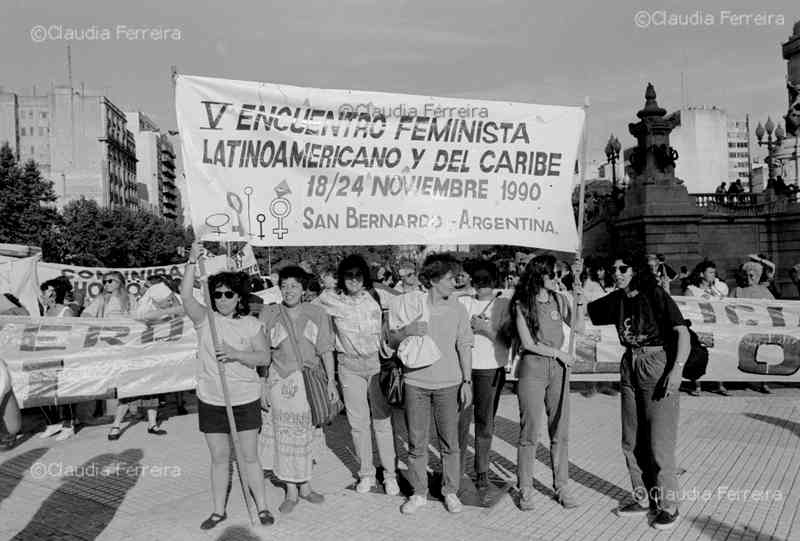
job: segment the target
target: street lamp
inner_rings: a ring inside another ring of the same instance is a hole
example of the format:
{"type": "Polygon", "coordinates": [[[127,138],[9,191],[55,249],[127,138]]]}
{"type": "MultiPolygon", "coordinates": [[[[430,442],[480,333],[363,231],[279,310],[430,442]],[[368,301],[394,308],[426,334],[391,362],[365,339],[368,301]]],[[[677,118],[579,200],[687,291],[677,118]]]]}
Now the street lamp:
{"type": "Polygon", "coordinates": [[[609,163],[612,165],[612,189],[615,193],[617,189],[616,169],[615,165],[620,155],[621,147],[619,140],[612,134],[611,134],[605,148],[605,153],[609,163]]]}
{"type": "Polygon", "coordinates": [[[773,151],[780,147],[781,143],[785,136],[784,130],[780,125],[776,128],[774,123],[769,116],[766,123],[763,127],[759,121],[755,131],[758,145],[767,147],[767,155],[766,159],[768,167],[768,185],[773,185],[769,181],[774,181],[775,177],[774,172],[775,166],[773,156],[773,151]],[[764,140],[765,131],[767,136],[766,140],[764,140]]]}

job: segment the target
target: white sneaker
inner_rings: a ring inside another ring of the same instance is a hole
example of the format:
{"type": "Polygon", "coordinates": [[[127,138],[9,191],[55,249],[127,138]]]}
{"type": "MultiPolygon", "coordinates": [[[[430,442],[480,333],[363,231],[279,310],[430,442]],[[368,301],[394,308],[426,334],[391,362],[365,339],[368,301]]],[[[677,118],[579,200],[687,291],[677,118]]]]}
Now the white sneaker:
{"type": "Polygon", "coordinates": [[[61,431],[63,427],[62,423],[58,423],[56,424],[48,425],[45,430],[39,436],[40,439],[45,439],[54,435],[61,431]]]}
{"type": "Polygon", "coordinates": [[[385,493],[390,496],[396,496],[400,494],[400,489],[398,484],[396,478],[392,477],[385,479],[384,484],[385,493]]]}
{"type": "Polygon", "coordinates": [[[414,494],[402,505],[401,510],[402,514],[413,514],[419,509],[423,507],[427,504],[427,499],[422,496],[414,494]]]}
{"type": "Polygon", "coordinates": [[[459,499],[455,493],[448,493],[444,498],[446,509],[451,513],[459,513],[463,510],[463,506],[459,499]]]}
{"type": "Polygon", "coordinates": [[[363,476],[360,480],[356,487],[356,491],[363,494],[370,492],[371,488],[375,487],[375,481],[373,477],[369,476],[363,476]]]}
{"type": "Polygon", "coordinates": [[[68,428],[62,429],[58,435],[54,438],[57,441],[62,441],[67,439],[75,435],[74,427],[70,427],[68,428]]]}

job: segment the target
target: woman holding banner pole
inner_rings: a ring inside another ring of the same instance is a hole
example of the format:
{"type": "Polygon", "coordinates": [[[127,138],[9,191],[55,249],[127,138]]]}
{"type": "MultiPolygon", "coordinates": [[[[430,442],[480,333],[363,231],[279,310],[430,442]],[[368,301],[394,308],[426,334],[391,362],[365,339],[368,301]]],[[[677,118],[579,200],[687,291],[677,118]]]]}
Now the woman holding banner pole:
{"type": "Polygon", "coordinates": [[[225,375],[229,390],[236,431],[240,439],[243,463],[239,463],[241,476],[245,477],[257,506],[259,520],[264,525],[273,524],[274,518],[266,506],[266,493],[262,470],[258,455],[258,432],[261,427],[260,399],[261,386],[256,367],[269,364],[269,346],[261,323],[249,315],[247,283],[246,276],[240,273],[222,272],[208,277],[211,311],[198,302],[192,294],[197,262],[202,250],[202,244],[196,241],[192,246],[181,286],[181,297],[185,312],[194,323],[198,334],[198,358],[197,389],[199,428],[204,434],[211,456],[211,483],[214,511],[201,525],[201,529],[210,529],[227,518],[225,506],[230,464],[229,421],[226,413],[224,392],[217,361],[225,363],[225,375]],[[215,350],[209,315],[212,314],[219,342],[215,350]]]}

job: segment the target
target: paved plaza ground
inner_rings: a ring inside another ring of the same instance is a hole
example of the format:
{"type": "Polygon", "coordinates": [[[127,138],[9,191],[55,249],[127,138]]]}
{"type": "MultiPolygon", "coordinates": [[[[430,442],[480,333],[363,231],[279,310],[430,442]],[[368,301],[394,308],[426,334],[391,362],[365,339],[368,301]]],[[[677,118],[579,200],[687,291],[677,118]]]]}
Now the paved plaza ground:
{"type": "MultiPolygon", "coordinates": [[[[679,448],[680,482],[683,499],[680,522],[671,532],[659,532],[649,527],[646,518],[626,519],[616,517],[612,510],[628,495],[629,483],[620,449],[619,398],[599,395],[587,398],[573,391],[570,436],[570,475],[583,506],[568,512],[553,502],[546,435],[542,435],[536,474],[538,498],[536,510],[522,513],[515,504],[515,466],[518,413],[516,397],[509,393],[502,396],[491,460],[492,480],[507,492],[493,508],[466,507],[460,515],[450,515],[437,500],[411,517],[400,514],[403,497],[389,497],[379,491],[362,495],[353,490],[355,463],[348,423],[343,415],[327,429],[319,445],[314,484],[327,500],[318,506],[302,501],[290,515],[280,516],[273,527],[250,527],[237,480],[233,485],[228,506],[228,520],[206,533],[198,525],[211,511],[208,483],[209,454],[197,426],[197,415],[169,416],[173,404],[167,405],[166,436],[149,436],[144,422],[133,424],[117,442],[106,441],[108,425],[87,427],[64,443],[32,437],[0,455],[0,540],[261,540],[462,540],[577,539],[594,540],[704,539],[800,541],[800,388],[777,388],[774,395],[765,396],[743,389],[728,398],[706,393],[699,398],[682,395],[679,448]]],[[[269,494],[275,514],[283,492],[277,487],[269,494]]]]}

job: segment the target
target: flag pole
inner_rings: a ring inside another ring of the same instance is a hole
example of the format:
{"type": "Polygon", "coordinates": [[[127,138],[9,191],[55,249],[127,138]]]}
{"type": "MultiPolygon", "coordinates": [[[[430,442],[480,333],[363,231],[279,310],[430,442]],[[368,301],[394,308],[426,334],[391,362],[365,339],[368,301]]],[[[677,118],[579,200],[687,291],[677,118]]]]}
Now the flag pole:
{"type": "MultiPolygon", "coordinates": [[[[578,207],[577,240],[576,260],[581,260],[583,257],[583,236],[585,205],[585,188],[588,165],[588,160],[587,156],[588,150],[588,116],[590,103],[588,95],[585,99],[583,108],[585,113],[581,146],[580,178],[578,207]]],[[[573,356],[575,351],[576,333],[574,327],[579,309],[577,295],[572,295],[572,313],[570,325],[571,328],[568,351],[573,356]]],[[[580,282],[580,276],[575,276],[573,284],[580,282]]]]}
{"type": "MultiPolygon", "coordinates": [[[[241,488],[251,525],[256,525],[256,517],[244,478],[243,470],[245,462],[241,450],[241,443],[236,426],[225,373],[225,365],[217,360],[217,367],[220,378],[227,418],[234,450],[234,456],[241,488]]],[[[206,276],[204,258],[198,258],[197,264],[203,291],[207,319],[215,353],[220,342],[218,337],[207,279],[202,279],[206,276]]],[[[171,69],[171,76],[173,95],[173,103],[175,103],[176,91],[176,85],[178,74],[177,67],[173,65],[171,69]]],[[[195,233],[200,235],[200,230],[195,233]]]]}

